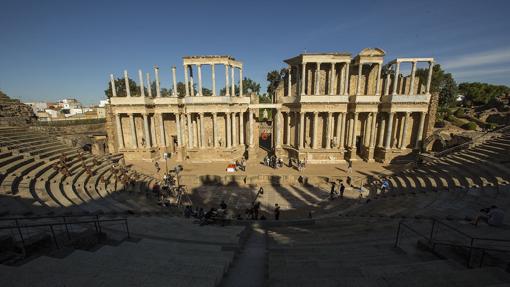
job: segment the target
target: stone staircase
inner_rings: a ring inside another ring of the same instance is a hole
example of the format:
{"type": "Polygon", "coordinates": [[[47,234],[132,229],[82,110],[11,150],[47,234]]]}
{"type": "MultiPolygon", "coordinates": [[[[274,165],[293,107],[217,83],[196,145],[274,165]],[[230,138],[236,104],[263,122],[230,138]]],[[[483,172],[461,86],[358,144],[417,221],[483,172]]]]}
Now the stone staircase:
{"type": "Polygon", "coordinates": [[[510,282],[510,275],[499,268],[487,267],[476,269],[466,269],[463,265],[451,260],[442,259],[428,252],[418,249],[415,245],[417,238],[408,235],[406,243],[397,248],[394,247],[394,234],[398,221],[387,218],[331,218],[318,220],[307,225],[301,224],[297,225],[287,224],[280,226],[268,227],[267,274],[268,286],[462,286],[508,286],[510,282]]]}
{"type": "Polygon", "coordinates": [[[87,165],[92,166],[92,176],[88,175],[79,158],[78,149],[68,146],[47,134],[16,127],[5,127],[0,129],[0,204],[1,208],[0,215],[41,215],[65,213],[110,213],[114,214],[129,213],[144,213],[151,212],[160,213],[171,212],[158,206],[155,198],[147,198],[146,192],[154,182],[154,178],[132,171],[128,173],[139,175],[135,187],[126,188],[130,191],[119,192],[126,189],[121,182],[117,182],[110,167],[122,157],[118,155],[100,156],[84,155],[84,161],[87,165]],[[66,176],[53,168],[54,164],[58,162],[61,155],[65,155],[68,159],[67,163],[71,176],[66,176]],[[101,182],[101,178],[105,179],[111,183],[101,182]],[[99,162],[95,166],[92,162],[99,162]]]}

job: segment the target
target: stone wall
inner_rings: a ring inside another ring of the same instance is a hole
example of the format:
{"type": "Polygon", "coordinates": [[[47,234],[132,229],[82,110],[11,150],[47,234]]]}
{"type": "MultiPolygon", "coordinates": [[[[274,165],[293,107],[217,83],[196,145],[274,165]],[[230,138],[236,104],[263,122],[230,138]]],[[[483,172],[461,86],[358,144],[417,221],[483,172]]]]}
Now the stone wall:
{"type": "Polygon", "coordinates": [[[0,126],[14,126],[25,125],[33,123],[37,120],[32,108],[22,103],[18,100],[9,98],[6,94],[0,91],[0,126]]]}

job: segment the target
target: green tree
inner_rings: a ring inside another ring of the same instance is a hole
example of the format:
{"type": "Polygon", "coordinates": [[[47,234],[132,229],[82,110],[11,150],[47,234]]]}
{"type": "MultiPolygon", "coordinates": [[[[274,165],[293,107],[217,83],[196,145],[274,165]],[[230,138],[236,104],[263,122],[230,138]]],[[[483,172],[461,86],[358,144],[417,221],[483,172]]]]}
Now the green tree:
{"type": "Polygon", "coordinates": [[[268,82],[267,90],[267,94],[272,98],[274,98],[275,93],[278,86],[281,81],[285,78],[287,71],[286,69],[282,69],[279,71],[275,70],[268,72],[266,78],[269,83],[268,82]]]}
{"type": "Polygon", "coordinates": [[[483,105],[487,104],[493,100],[510,93],[510,88],[506,86],[502,85],[494,85],[486,83],[475,82],[469,83],[468,82],[459,84],[459,93],[465,96],[465,102],[471,101],[470,102],[476,105],[483,105]]]}
{"type": "MultiPolygon", "coordinates": [[[[437,93],[439,96],[439,102],[438,104],[440,108],[446,108],[451,106],[455,103],[458,92],[458,88],[456,83],[451,73],[448,73],[443,70],[439,64],[435,64],[433,68],[430,90],[431,93],[437,93]]],[[[416,70],[416,75],[422,83],[426,83],[428,76],[428,69],[420,68],[416,70]]]]}
{"type": "MultiPolygon", "coordinates": [[[[260,90],[260,84],[249,78],[245,77],[243,79],[243,94],[245,95],[251,92],[253,92],[257,94],[259,94],[260,90]]],[[[223,89],[220,89],[220,95],[222,96],[226,95],[226,91],[225,88],[221,88],[223,89]]],[[[234,86],[236,94],[239,94],[239,87],[240,86],[236,85],[234,86]]]]}
{"type": "MultiPolygon", "coordinates": [[[[126,90],[125,79],[123,78],[118,78],[114,80],[116,92],[117,97],[125,97],[126,95],[126,90]]],[[[140,88],[136,83],[135,81],[130,78],[128,78],[129,86],[129,88],[131,96],[139,96],[140,94],[140,88]]],[[[108,82],[108,86],[106,90],[104,91],[107,98],[109,98],[113,96],[113,95],[110,82],[108,82]]]]}

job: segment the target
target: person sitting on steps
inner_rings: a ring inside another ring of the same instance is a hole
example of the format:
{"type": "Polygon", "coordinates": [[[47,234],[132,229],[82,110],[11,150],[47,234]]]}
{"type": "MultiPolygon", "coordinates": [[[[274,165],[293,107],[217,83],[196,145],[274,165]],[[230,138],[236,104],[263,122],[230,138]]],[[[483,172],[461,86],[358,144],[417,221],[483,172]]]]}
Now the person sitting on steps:
{"type": "Polygon", "coordinates": [[[472,223],[473,225],[477,226],[480,221],[484,221],[490,226],[498,227],[503,225],[504,219],[504,211],[495,205],[490,206],[492,207],[481,209],[479,214],[472,223]]]}

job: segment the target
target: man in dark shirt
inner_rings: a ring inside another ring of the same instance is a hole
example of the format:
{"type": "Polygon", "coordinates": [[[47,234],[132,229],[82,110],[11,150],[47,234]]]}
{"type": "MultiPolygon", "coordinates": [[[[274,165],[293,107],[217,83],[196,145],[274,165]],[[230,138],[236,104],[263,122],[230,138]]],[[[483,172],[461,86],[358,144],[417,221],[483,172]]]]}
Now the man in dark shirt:
{"type": "Polygon", "coordinates": [[[280,207],[276,202],[274,212],[275,220],[279,220],[280,212],[280,207]]]}

